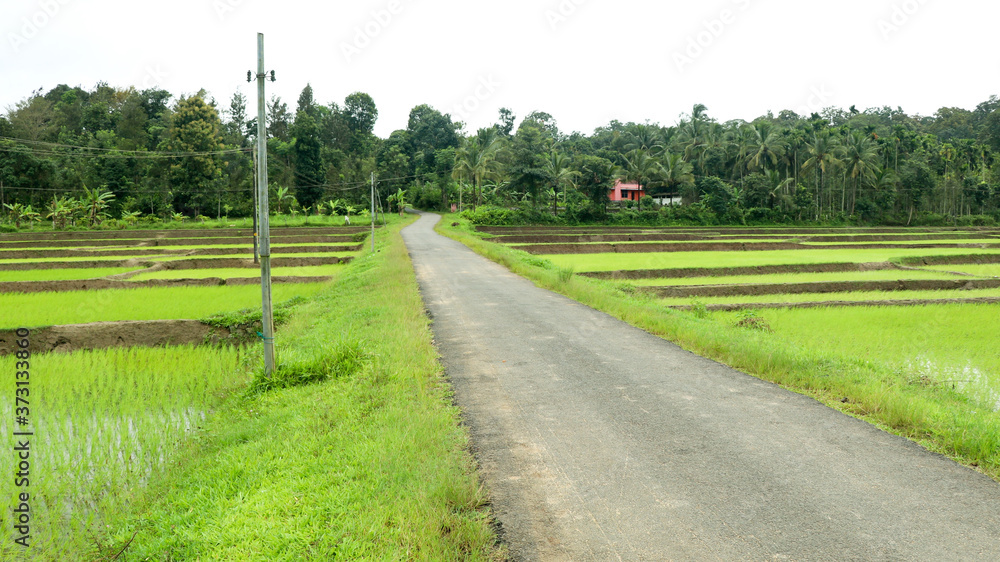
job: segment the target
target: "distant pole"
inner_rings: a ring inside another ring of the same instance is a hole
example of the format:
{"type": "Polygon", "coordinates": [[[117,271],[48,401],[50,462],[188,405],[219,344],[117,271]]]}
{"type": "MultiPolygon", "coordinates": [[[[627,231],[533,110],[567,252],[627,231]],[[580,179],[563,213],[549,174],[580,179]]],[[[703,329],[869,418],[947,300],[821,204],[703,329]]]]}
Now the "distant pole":
{"type": "Polygon", "coordinates": [[[263,33],[258,33],[257,39],[258,49],[258,66],[257,70],[258,100],[257,146],[258,158],[257,182],[259,241],[259,255],[260,259],[263,313],[262,318],[265,370],[265,376],[269,377],[273,371],[275,363],[274,350],[274,336],[271,281],[268,189],[267,164],[265,97],[264,37],[263,33]]]}
{"type": "Polygon", "coordinates": [[[374,172],[372,172],[371,177],[371,236],[372,252],[375,253],[375,212],[375,191],[374,172]]]}

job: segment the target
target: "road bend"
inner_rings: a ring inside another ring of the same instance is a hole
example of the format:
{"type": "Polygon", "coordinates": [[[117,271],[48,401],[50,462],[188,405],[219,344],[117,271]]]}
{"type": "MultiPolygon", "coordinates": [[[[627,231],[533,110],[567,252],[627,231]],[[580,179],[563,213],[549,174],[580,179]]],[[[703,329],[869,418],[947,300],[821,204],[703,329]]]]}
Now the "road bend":
{"type": "Polygon", "coordinates": [[[506,543],[514,560],[1000,560],[1000,485],[981,474],[802,396],[680,349],[676,345],[564,297],[542,289],[432,230],[440,216],[426,214],[403,232],[432,323],[438,349],[472,439],[472,445],[506,543]]]}

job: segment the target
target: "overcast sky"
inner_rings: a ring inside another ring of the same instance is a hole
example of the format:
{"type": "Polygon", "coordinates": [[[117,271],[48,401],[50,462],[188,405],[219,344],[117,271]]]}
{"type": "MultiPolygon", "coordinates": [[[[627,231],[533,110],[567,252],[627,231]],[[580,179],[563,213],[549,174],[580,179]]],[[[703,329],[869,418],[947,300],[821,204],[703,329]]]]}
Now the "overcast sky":
{"type": "Polygon", "coordinates": [[[44,92],[61,83],[91,89],[100,80],[118,87],[161,87],[176,95],[207,90],[223,108],[238,89],[251,99],[250,112],[256,109],[256,87],[246,83],[246,71],[256,67],[256,33],[265,33],[267,70],[275,69],[278,82],[267,84],[268,95],[279,94],[293,110],[302,87],[311,82],[317,101],[327,104],[358,90],[371,94],[379,109],[378,136],[405,127],[410,108],[426,103],[468,124],[467,131],[496,122],[498,107],[510,107],[519,118],[536,109],[553,114],[562,132],[590,132],[614,119],[672,125],[696,103],[705,104],[716,120],[747,119],[784,109],[805,113],[828,107],[900,106],[911,114],[931,115],[942,106],[970,108],[1000,92],[1000,53],[994,35],[1000,3],[981,0],[713,0],[697,1],[579,0],[363,0],[326,2],[246,0],[2,0],[0,7],[0,108],[6,109],[40,87],[44,92]]]}

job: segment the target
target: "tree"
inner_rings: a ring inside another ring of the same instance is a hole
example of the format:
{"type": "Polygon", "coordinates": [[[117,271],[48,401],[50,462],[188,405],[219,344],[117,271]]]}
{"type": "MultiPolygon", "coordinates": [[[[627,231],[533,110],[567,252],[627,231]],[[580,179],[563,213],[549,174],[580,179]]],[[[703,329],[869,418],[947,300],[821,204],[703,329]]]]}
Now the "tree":
{"type": "Polygon", "coordinates": [[[562,188],[565,194],[566,190],[573,185],[573,179],[581,174],[579,172],[570,168],[570,159],[566,156],[558,152],[553,150],[549,154],[545,164],[545,171],[549,185],[553,191],[553,214],[558,216],[558,197],[559,189],[562,188]]]}
{"type": "Polygon", "coordinates": [[[815,203],[817,221],[822,207],[822,195],[825,185],[826,174],[833,167],[840,163],[838,156],[840,152],[840,148],[836,141],[832,139],[827,131],[814,133],[812,140],[808,144],[808,153],[810,157],[803,163],[803,171],[813,170],[816,175],[816,196],[815,203]]]}
{"type": "Polygon", "coordinates": [[[615,187],[615,179],[621,174],[621,170],[610,159],[587,155],[576,159],[577,170],[581,173],[575,187],[596,205],[600,205],[600,209],[606,209],[608,202],[608,193],[615,187]]]}
{"type": "Polygon", "coordinates": [[[530,120],[525,120],[519,127],[511,144],[509,173],[512,179],[511,188],[517,192],[531,197],[533,207],[537,205],[540,191],[547,181],[545,155],[551,148],[551,138],[544,134],[538,123],[530,120]]]}
{"type": "Polygon", "coordinates": [[[767,121],[760,121],[746,127],[749,133],[750,149],[747,157],[748,169],[753,170],[759,170],[768,166],[776,166],[784,151],[780,130],[767,121]]]}
{"type": "Polygon", "coordinates": [[[86,217],[91,228],[95,227],[101,223],[107,216],[105,211],[108,207],[111,201],[115,199],[114,194],[99,187],[91,190],[84,186],[84,197],[82,202],[86,211],[86,217]]]}
{"type": "Polygon", "coordinates": [[[198,96],[179,100],[172,116],[168,142],[161,148],[165,150],[189,154],[174,160],[169,169],[169,178],[174,198],[175,209],[183,214],[195,216],[202,214],[202,210],[211,208],[219,195],[222,176],[218,151],[223,148],[220,136],[221,122],[215,109],[198,96]]]}
{"type": "Polygon", "coordinates": [[[684,191],[693,187],[695,183],[695,178],[692,172],[693,167],[689,162],[685,162],[681,154],[666,153],[656,162],[659,174],[659,187],[653,195],[667,195],[672,197],[683,194],[684,191]]]}
{"type": "MultiPolygon", "coordinates": [[[[871,139],[859,131],[854,131],[846,138],[847,142],[844,148],[844,163],[848,173],[853,181],[850,212],[854,215],[854,208],[856,200],[859,181],[870,180],[874,175],[878,167],[877,163],[879,158],[876,147],[871,139]]],[[[842,198],[841,212],[845,210],[845,205],[842,198]]],[[[846,197],[846,186],[844,190],[846,197]]]]}
{"type": "Polygon", "coordinates": [[[295,195],[300,204],[304,207],[311,207],[322,198],[325,174],[321,157],[320,131],[317,123],[307,108],[297,112],[291,131],[294,139],[293,152],[293,159],[295,167],[295,195]]]}
{"type": "MultiPolygon", "coordinates": [[[[484,180],[494,177],[498,167],[496,157],[498,152],[502,145],[502,140],[495,127],[479,129],[475,136],[468,138],[455,154],[455,166],[451,176],[457,180],[467,180],[473,185],[475,201],[473,209],[482,203],[482,187],[484,180]]],[[[460,191],[460,207],[461,205],[461,189],[460,191]]]]}
{"type": "MultiPolygon", "coordinates": [[[[640,192],[644,192],[656,176],[659,170],[659,165],[655,158],[651,157],[647,151],[640,149],[634,149],[625,156],[625,164],[623,178],[627,181],[635,182],[639,187],[640,192]]],[[[641,198],[639,204],[639,210],[641,210],[641,198]]]]}

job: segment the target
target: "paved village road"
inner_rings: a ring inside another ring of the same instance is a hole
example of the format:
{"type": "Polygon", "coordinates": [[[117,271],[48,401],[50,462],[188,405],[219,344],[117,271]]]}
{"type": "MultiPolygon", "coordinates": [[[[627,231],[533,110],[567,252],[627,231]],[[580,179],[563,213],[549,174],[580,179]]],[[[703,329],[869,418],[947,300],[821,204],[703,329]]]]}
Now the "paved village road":
{"type": "Polygon", "coordinates": [[[670,343],[561,296],[545,291],[433,231],[438,215],[426,214],[402,233],[410,251],[444,365],[471,433],[474,450],[513,558],[517,560],[1000,560],[1000,484],[949,460],[801,396],[687,352],[670,343]]]}

